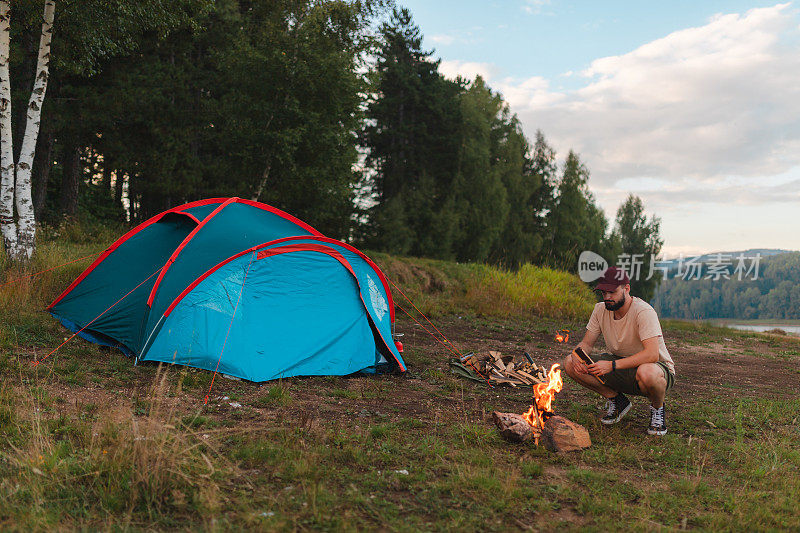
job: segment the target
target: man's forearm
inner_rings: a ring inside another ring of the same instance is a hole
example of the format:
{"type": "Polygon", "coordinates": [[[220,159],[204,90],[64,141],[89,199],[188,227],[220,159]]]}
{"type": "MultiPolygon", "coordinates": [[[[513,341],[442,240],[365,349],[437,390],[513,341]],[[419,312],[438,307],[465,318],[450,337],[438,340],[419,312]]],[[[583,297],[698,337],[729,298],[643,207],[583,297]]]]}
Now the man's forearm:
{"type": "Polygon", "coordinates": [[[622,369],[635,368],[643,364],[657,362],[659,359],[658,351],[654,351],[645,349],[633,355],[616,360],[616,369],[622,369]]]}
{"type": "Polygon", "coordinates": [[[581,341],[576,347],[576,348],[580,348],[588,355],[590,355],[592,351],[593,347],[593,346],[583,341],[581,341]]]}

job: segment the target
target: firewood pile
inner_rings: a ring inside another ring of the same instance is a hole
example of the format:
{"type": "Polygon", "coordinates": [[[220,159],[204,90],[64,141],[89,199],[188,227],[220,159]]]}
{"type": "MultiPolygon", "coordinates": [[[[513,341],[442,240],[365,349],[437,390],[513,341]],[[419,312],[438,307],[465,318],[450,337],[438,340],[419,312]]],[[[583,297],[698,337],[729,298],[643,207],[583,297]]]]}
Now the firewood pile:
{"type": "Polygon", "coordinates": [[[547,368],[537,365],[527,353],[520,357],[509,355],[503,356],[500,352],[490,351],[485,354],[468,354],[460,359],[463,366],[478,372],[493,384],[507,384],[513,387],[524,385],[532,385],[548,381],[547,368]]]}

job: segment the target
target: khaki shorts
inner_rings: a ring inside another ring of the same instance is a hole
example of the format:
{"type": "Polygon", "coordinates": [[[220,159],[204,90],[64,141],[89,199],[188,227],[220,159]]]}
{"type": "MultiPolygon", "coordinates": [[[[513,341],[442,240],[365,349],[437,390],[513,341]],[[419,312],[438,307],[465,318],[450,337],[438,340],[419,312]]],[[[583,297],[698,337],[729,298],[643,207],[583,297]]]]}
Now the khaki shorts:
{"type": "MultiPolygon", "coordinates": [[[[619,369],[614,372],[603,375],[602,378],[606,385],[613,390],[626,394],[644,396],[646,395],[640,390],[636,377],[637,368],[630,368],[628,369],[619,369]]],[[[664,373],[667,384],[666,391],[669,391],[673,386],[675,378],[665,363],[660,361],[656,363],[664,373]]],[[[621,357],[607,353],[602,353],[597,356],[596,361],[602,360],[611,361],[623,359],[621,357]]]]}

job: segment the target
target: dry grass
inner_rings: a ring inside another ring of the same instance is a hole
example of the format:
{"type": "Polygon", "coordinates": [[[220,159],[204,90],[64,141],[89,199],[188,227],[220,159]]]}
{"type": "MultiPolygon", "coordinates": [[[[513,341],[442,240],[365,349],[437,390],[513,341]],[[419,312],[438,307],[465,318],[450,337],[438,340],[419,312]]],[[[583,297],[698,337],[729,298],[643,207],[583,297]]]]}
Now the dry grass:
{"type": "Polygon", "coordinates": [[[219,451],[220,438],[225,431],[196,431],[182,421],[170,399],[170,386],[176,382],[169,373],[158,369],[146,398],[137,402],[146,405],[145,414],[137,417],[133,403],[105,406],[82,406],[76,414],[63,410],[53,414],[43,389],[36,387],[16,388],[5,385],[0,390],[0,418],[3,423],[3,433],[12,436],[0,452],[4,478],[0,485],[0,498],[7,503],[2,514],[10,524],[25,529],[48,529],[54,526],[52,518],[59,517],[59,526],[104,528],[148,524],[174,525],[168,517],[177,517],[190,512],[211,524],[225,501],[223,486],[230,480],[238,478],[238,468],[219,451]],[[75,517],[74,524],[64,524],[64,516],[75,517]],[[9,417],[7,408],[12,405],[18,415],[9,417]]]}

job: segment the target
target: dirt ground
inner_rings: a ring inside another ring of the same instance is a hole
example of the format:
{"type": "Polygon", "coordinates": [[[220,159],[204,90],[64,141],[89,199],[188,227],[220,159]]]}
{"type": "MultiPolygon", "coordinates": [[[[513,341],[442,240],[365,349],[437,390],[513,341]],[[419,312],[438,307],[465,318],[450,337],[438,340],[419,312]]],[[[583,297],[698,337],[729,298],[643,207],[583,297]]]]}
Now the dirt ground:
{"type": "MultiPolygon", "coordinates": [[[[525,411],[530,402],[530,391],[526,388],[493,387],[453,376],[449,371],[448,360],[455,356],[447,346],[431,337],[422,327],[409,321],[398,321],[398,331],[404,332],[405,358],[409,372],[399,375],[293,378],[282,381],[259,384],[216,377],[208,406],[203,406],[207,387],[188,387],[167,397],[170,406],[188,414],[204,411],[223,420],[235,412],[237,421],[266,423],[287,416],[286,411],[264,401],[273,386],[285,387],[291,398],[291,416],[309,420],[337,419],[355,424],[364,417],[391,419],[400,416],[426,421],[440,421],[465,417],[472,420],[487,419],[491,410],[525,411]]],[[[800,389],[800,339],[775,335],[733,334],[726,338],[724,332],[713,334],[665,329],[665,340],[676,365],[677,380],[670,394],[689,402],[736,395],[777,398],[795,396],[800,389]]],[[[537,363],[548,366],[561,360],[578,341],[582,331],[576,327],[568,344],[559,344],[554,339],[558,326],[536,326],[520,321],[496,321],[450,317],[437,321],[437,326],[461,353],[494,350],[519,357],[526,350],[537,363]]],[[[39,383],[58,401],[58,411],[77,412],[89,405],[122,407],[146,398],[154,385],[157,367],[149,365],[132,368],[130,379],[115,380],[111,368],[113,361],[125,356],[115,352],[100,352],[108,364],[96,360],[98,352],[90,349],[82,358],[93,367],[93,380],[81,384],[46,378],[39,383]]],[[[585,400],[585,394],[570,379],[565,379],[564,389],[556,398],[555,405],[585,400]]],[[[168,380],[174,387],[178,368],[168,380]]]]}
{"type": "MultiPolygon", "coordinates": [[[[598,421],[606,403],[568,378],[553,402],[554,411],[587,427],[593,444],[586,452],[564,458],[536,446],[516,446],[497,441],[491,411],[526,412],[533,397],[529,387],[490,386],[452,374],[448,362],[455,354],[416,323],[399,319],[408,370],[405,374],[304,377],[257,384],[217,375],[209,395],[211,372],[181,367],[136,366],[121,353],[104,351],[79,339],[33,370],[34,352],[19,355],[20,366],[7,369],[12,396],[25,399],[24,413],[53,422],[42,427],[78,427],[78,434],[87,435],[108,422],[138,428],[148,421],[214,447],[221,464],[235,464],[225,489],[249,517],[251,496],[246,481],[256,475],[271,487],[296,486],[297,492],[269,496],[272,513],[279,505],[288,520],[310,519],[300,501],[311,497],[310,473],[281,471],[286,480],[248,462],[247,453],[279,451],[289,457],[300,449],[298,465],[312,465],[321,457],[345,461],[325,482],[331,497],[330,509],[344,508],[359,518],[362,511],[351,506],[362,476],[372,484],[365,494],[385,494],[387,501],[417,502],[397,507],[396,513],[409,513],[416,529],[450,530],[440,514],[461,504],[451,497],[452,488],[466,482],[462,499],[481,513],[480,523],[470,529],[506,531],[515,528],[536,530],[613,529],[665,529],[692,526],[712,530],[736,528],[796,529],[794,472],[796,456],[783,442],[796,443],[796,423],[776,414],[777,427],[739,411],[747,398],[768,398],[795,402],[800,390],[800,338],[665,323],[664,336],[678,371],[675,385],[667,397],[669,435],[659,444],[645,433],[650,418],[646,399],[634,399],[634,407],[622,423],[606,429],[598,421]],[[380,471],[405,469],[429,442],[440,443],[449,450],[444,463],[434,451],[424,460],[437,467],[387,481],[380,471]],[[378,440],[382,431],[403,439],[402,449],[371,456],[384,463],[375,469],[348,458],[353,451],[391,446],[397,439],[378,440]],[[527,517],[504,513],[522,497],[534,502],[527,517]],[[678,498],[678,510],[665,509],[663,497],[678,498]],[[605,482],[612,481],[610,498],[604,504],[596,495],[609,489],[605,482]],[[740,516],[726,507],[730,500],[746,509],[740,516]],[[621,512],[622,522],[609,522],[609,513],[621,512]],[[443,485],[428,481],[437,476],[442,467],[443,485]],[[279,435],[268,447],[254,445],[270,442],[269,435],[279,435]],[[343,449],[330,444],[342,436],[343,449]],[[428,442],[429,432],[442,435],[428,442]]],[[[483,353],[492,350],[520,357],[527,351],[539,365],[560,363],[582,336],[582,326],[535,320],[506,320],[453,316],[435,320],[455,351],[483,353]],[[563,326],[572,329],[570,343],[558,344],[553,337],[563,326]]],[[[392,529],[370,515],[358,519],[379,529],[392,529]]]]}

